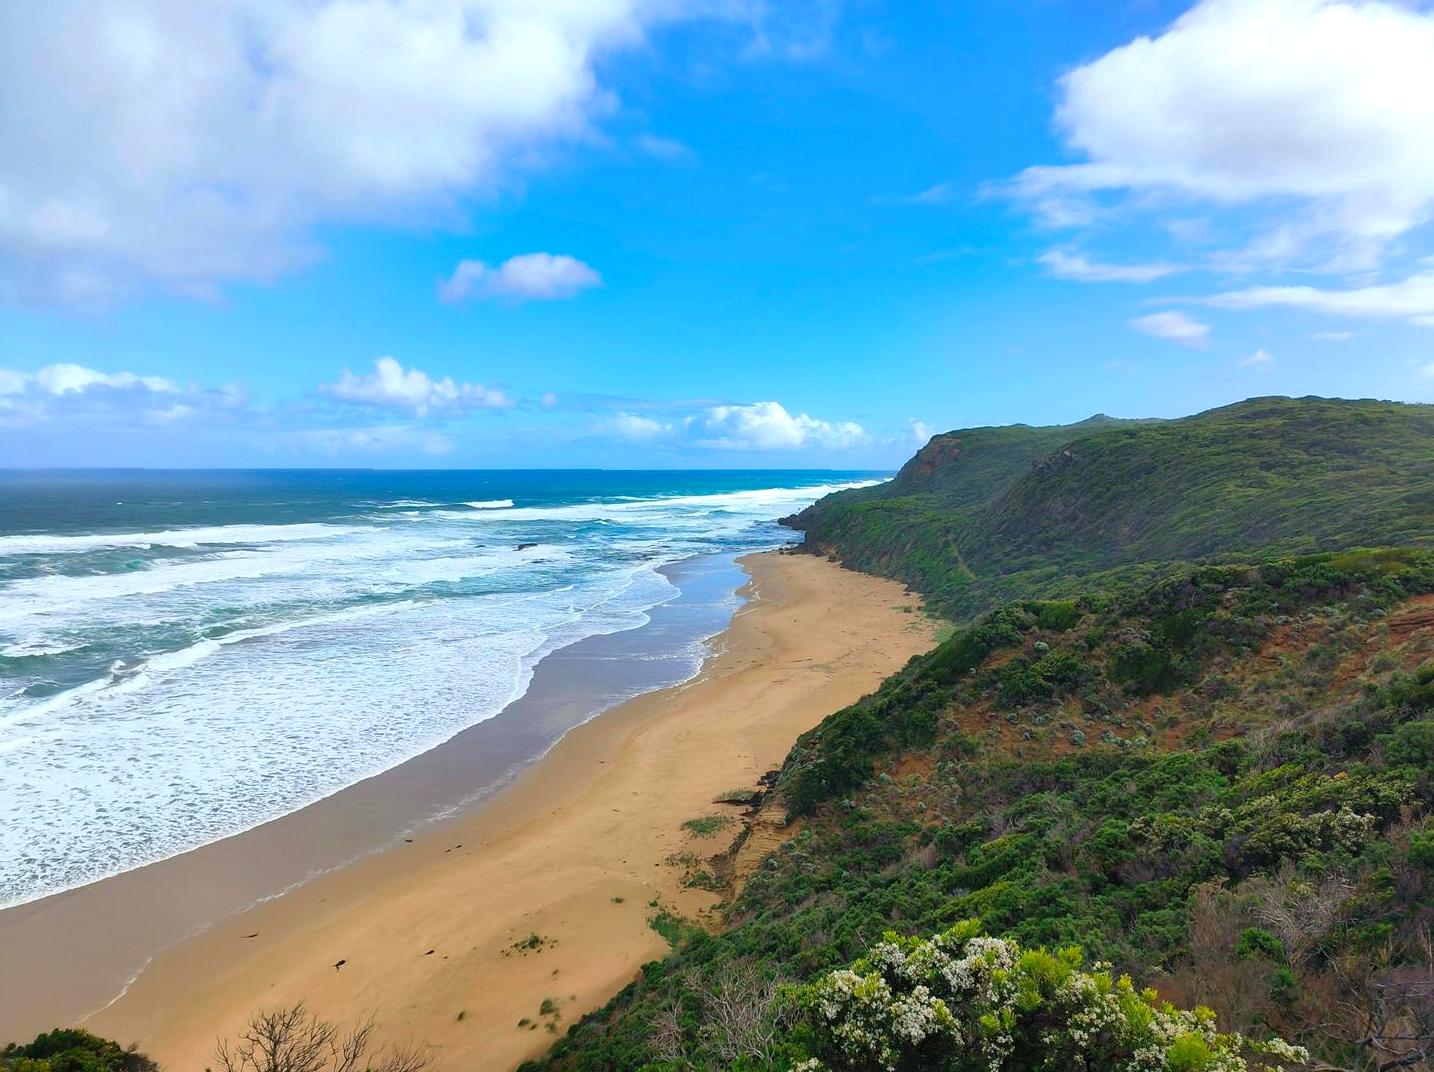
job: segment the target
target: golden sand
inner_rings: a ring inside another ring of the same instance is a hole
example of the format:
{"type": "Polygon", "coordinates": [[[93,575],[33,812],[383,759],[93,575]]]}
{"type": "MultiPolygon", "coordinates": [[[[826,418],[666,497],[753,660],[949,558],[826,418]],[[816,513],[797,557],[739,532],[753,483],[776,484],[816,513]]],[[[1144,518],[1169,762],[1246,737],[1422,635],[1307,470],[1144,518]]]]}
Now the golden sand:
{"type": "Polygon", "coordinates": [[[717,642],[719,652],[693,681],[630,701],[571,732],[509,787],[467,814],[225,921],[157,956],[121,998],[85,1022],[96,1033],[138,1044],[170,1070],[198,1070],[210,1063],[216,1036],[234,1032],[252,1010],[303,1000],[324,1017],[345,1022],[373,1016],[384,1039],[428,1046],[436,1069],[499,1072],[543,1051],[558,1031],[609,998],[666,948],[648,924],[652,901],[692,917],[711,910],[716,895],[686,887],[673,855],[718,851],[722,837],[700,838],[681,827],[686,820],[727,810],[711,802],[722,791],[751,785],[782,761],[797,735],[870,690],[932,641],[932,627],[897,585],[842,569],[814,556],[769,554],[745,558],[751,600],[717,642]],[[538,1012],[546,998],[557,1007],[557,1017],[538,1012]],[[523,947],[529,935],[539,936],[538,948],[523,947]]]}

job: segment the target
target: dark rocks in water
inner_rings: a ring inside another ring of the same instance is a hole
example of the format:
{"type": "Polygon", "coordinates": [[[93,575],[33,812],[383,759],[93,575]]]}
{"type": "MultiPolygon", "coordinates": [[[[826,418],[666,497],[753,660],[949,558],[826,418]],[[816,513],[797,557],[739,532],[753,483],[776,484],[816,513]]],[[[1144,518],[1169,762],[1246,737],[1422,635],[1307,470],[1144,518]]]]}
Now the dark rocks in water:
{"type": "Polygon", "coordinates": [[[538,546],[538,542],[526,542],[524,543],[519,543],[514,550],[521,551],[538,546]]]}

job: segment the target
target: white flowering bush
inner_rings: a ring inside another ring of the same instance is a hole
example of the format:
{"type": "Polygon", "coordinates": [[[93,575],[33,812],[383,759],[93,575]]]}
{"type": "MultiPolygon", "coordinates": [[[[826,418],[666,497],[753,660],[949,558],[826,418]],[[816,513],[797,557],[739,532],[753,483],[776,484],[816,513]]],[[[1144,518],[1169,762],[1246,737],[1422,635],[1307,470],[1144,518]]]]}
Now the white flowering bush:
{"type": "Polygon", "coordinates": [[[889,935],[849,968],[832,972],[802,990],[799,999],[814,1033],[816,1057],[796,1066],[796,1072],[1067,1072],[1244,1072],[1248,1069],[1299,1066],[1309,1059],[1303,1050],[1278,1040],[1258,1042],[1218,1031],[1210,1009],[1180,1010],[1099,964],[1083,971],[1079,949],[1022,949],[1017,943],[982,935],[979,922],[971,919],[926,941],[889,935]]]}

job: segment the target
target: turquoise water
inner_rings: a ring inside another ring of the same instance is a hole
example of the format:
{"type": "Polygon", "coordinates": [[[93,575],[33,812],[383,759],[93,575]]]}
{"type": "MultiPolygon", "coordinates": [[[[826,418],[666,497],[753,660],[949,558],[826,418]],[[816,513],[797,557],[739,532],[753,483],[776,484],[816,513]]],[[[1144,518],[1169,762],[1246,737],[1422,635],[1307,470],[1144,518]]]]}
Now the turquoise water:
{"type": "MultiPolygon", "coordinates": [[[[268,821],[404,761],[501,711],[523,694],[543,657],[585,638],[635,629],[678,594],[666,568],[700,557],[775,547],[799,538],[774,522],[838,487],[880,478],[882,474],[789,472],[74,472],[0,472],[0,906],[19,903],[169,856],[268,821]]],[[[697,670],[703,654],[701,639],[677,632],[665,657],[697,670]]]]}

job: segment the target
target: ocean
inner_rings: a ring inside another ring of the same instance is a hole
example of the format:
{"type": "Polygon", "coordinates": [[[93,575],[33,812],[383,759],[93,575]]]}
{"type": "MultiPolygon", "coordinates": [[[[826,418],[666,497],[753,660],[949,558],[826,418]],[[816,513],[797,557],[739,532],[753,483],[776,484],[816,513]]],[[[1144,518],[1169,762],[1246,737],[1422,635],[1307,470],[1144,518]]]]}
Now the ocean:
{"type": "Polygon", "coordinates": [[[544,658],[607,635],[641,630],[645,643],[621,649],[629,666],[586,695],[575,722],[635,694],[692,677],[738,604],[733,557],[801,539],[775,521],[833,490],[881,479],[880,473],[787,471],[606,472],[602,471],[15,471],[0,473],[0,909],[185,852],[285,815],[412,758],[517,704],[544,658]]]}

